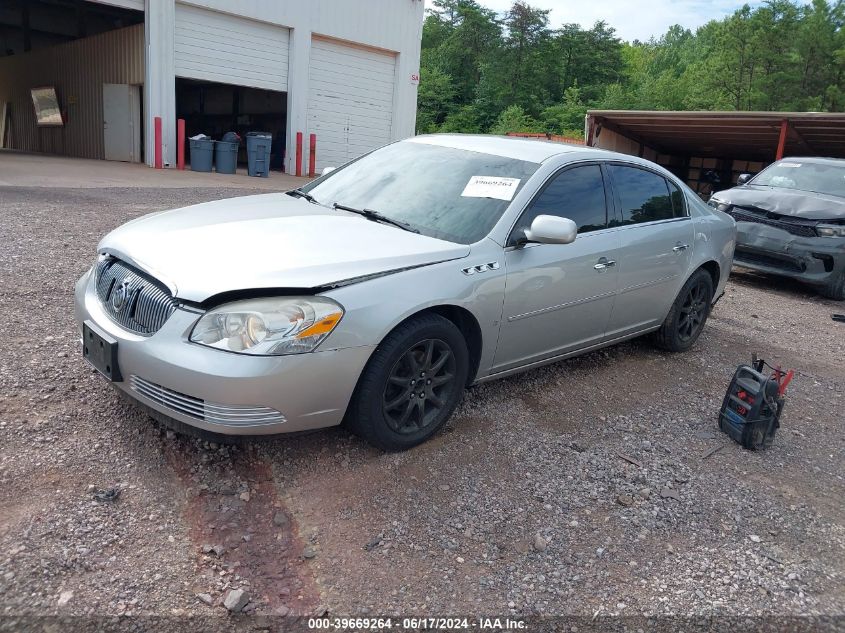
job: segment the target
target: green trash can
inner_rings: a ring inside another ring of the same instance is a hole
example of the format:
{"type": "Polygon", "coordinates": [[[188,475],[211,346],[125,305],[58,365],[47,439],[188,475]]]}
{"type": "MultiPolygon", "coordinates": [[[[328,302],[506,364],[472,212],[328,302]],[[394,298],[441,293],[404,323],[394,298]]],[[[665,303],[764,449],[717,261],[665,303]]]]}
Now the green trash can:
{"type": "Polygon", "coordinates": [[[205,172],[211,172],[214,152],[214,141],[210,139],[190,139],[190,163],[192,171],[205,172]]]}
{"type": "Polygon", "coordinates": [[[215,159],[215,169],[217,173],[226,174],[235,174],[237,165],[238,142],[216,141],[214,153],[215,159]]]}
{"type": "Polygon", "coordinates": [[[272,141],[272,134],[265,132],[248,132],[246,135],[246,142],[248,162],[248,176],[268,177],[269,173],[272,141]]]}

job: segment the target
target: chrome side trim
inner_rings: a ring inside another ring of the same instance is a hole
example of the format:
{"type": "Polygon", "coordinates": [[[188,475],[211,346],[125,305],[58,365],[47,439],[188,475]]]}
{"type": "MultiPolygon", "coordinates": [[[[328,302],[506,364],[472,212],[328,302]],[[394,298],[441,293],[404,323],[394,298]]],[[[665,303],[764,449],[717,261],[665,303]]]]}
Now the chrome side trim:
{"type": "Polygon", "coordinates": [[[473,266],[461,269],[465,275],[473,275],[473,274],[486,272],[490,270],[497,270],[501,267],[498,261],[494,261],[487,263],[473,266]]]}
{"type": "Polygon", "coordinates": [[[667,282],[677,278],[680,275],[669,275],[671,276],[664,277],[639,284],[631,286],[625,287],[624,289],[620,289],[617,294],[623,294],[647,287],[667,282]]]}
{"type": "Polygon", "coordinates": [[[615,295],[616,291],[613,291],[581,299],[536,310],[531,312],[510,316],[508,317],[508,321],[511,322],[567,308],[605,298],[615,295]]]}

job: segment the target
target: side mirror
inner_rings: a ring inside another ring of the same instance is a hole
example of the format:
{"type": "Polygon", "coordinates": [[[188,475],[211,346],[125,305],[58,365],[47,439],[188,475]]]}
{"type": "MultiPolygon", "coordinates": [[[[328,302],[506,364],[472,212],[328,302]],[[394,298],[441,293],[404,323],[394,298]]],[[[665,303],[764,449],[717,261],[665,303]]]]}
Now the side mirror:
{"type": "Polygon", "coordinates": [[[533,221],[530,228],[525,231],[525,235],[528,241],[549,244],[567,244],[571,243],[576,239],[578,228],[575,222],[567,218],[547,215],[539,215],[533,221]]]}
{"type": "Polygon", "coordinates": [[[321,172],[321,176],[323,176],[329,173],[335,169],[335,167],[330,167],[326,166],[328,167],[324,167],[321,172]]]}
{"type": "Polygon", "coordinates": [[[740,185],[746,184],[752,177],[752,175],[747,173],[743,173],[738,177],[737,184],[740,185]]]}

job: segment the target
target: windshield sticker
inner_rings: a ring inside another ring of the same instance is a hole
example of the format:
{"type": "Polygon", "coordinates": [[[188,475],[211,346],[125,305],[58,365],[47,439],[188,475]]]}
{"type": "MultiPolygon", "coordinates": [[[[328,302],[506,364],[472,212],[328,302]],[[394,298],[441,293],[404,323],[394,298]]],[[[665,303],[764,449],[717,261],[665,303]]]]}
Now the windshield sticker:
{"type": "Polygon", "coordinates": [[[801,163],[787,162],[783,162],[778,165],[779,167],[794,168],[799,168],[803,165],[801,163]]]}
{"type": "Polygon", "coordinates": [[[460,196],[465,197],[490,198],[507,201],[511,201],[521,180],[516,178],[484,176],[472,176],[460,196]]]}

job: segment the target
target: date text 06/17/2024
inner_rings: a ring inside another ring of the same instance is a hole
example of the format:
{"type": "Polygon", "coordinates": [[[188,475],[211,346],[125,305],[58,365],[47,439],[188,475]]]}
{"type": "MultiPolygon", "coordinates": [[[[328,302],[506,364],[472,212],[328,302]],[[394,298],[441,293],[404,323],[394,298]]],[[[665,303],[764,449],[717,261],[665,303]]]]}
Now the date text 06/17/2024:
{"type": "Polygon", "coordinates": [[[475,618],[465,618],[409,617],[400,619],[388,618],[371,618],[363,617],[353,618],[333,617],[308,618],[308,628],[314,630],[387,630],[391,629],[414,630],[512,630],[517,631],[526,629],[526,622],[517,619],[489,617],[475,618]]]}

